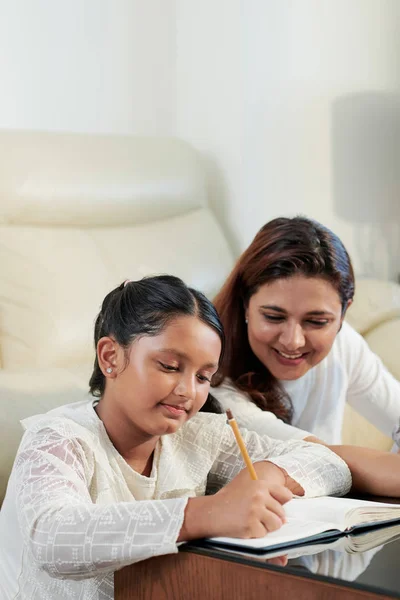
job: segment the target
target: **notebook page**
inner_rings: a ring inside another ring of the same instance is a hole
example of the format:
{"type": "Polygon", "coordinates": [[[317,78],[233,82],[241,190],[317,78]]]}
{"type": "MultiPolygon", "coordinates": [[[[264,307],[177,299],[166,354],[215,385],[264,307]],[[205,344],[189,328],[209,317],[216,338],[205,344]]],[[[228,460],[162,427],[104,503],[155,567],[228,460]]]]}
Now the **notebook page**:
{"type": "Polygon", "coordinates": [[[354,504],[348,504],[348,499],[343,498],[325,497],[318,497],[316,498],[294,498],[284,505],[286,516],[305,521],[312,521],[326,523],[334,523],[336,528],[340,530],[345,530],[345,517],[348,510],[354,507],[354,504]]]}
{"type": "Polygon", "coordinates": [[[343,531],[358,524],[384,520],[400,518],[400,504],[394,504],[348,498],[326,497],[320,497],[316,498],[296,498],[287,503],[284,507],[287,515],[297,518],[305,519],[309,518],[315,521],[332,521],[336,523],[337,527],[343,531]]]}

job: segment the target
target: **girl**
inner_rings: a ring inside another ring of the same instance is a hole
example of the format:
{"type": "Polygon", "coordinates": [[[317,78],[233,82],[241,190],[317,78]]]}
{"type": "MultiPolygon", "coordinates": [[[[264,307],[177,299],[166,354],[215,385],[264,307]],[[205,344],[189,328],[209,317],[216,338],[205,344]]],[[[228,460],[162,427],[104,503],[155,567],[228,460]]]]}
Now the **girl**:
{"type": "Polygon", "coordinates": [[[244,431],[244,438],[259,475],[259,481],[252,481],[243,466],[241,456],[224,415],[198,413],[209,396],[210,381],[218,368],[224,341],[222,326],[213,305],[201,294],[174,277],[160,276],[123,284],[107,295],[95,324],[95,344],[97,352],[89,389],[94,397],[24,420],[25,431],[14,465],[0,517],[0,584],[3,588],[2,598],[23,600],[62,599],[113,599],[113,572],[126,565],[157,555],[176,552],[179,542],[207,536],[257,537],[280,527],[284,519],[283,504],[293,495],[344,494],[350,489],[351,477],[347,465],[326,447],[301,441],[282,442],[244,431]]]}
{"type": "Polygon", "coordinates": [[[354,275],[349,255],[338,237],[322,225],[303,217],[275,219],[264,226],[241,257],[215,300],[215,304],[226,332],[226,351],[216,378],[213,393],[224,407],[231,406],[240,424],[259,433],[283,439],[321,439],[330,444],[340,444],[345,402],[349,403],[384,433],[390,436],[400,416],[400,384],[386,369],[364,340],[343,320],[354,296],[354,275]]]}

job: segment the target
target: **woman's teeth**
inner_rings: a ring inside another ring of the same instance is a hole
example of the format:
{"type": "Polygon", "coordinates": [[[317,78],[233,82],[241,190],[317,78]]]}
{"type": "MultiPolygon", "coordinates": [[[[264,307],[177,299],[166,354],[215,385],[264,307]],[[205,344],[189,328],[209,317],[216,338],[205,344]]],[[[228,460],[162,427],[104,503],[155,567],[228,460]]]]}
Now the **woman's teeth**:
{"type": "Polygon", "coordinates": [[[295,354],[296,355],[292,354],[290,355],[278,350],[277,349],[278,354],[279,354],[285,358],[288,359],[293,359],[291,360],[297,359],[303,356],[303,353],[295,354]]]}

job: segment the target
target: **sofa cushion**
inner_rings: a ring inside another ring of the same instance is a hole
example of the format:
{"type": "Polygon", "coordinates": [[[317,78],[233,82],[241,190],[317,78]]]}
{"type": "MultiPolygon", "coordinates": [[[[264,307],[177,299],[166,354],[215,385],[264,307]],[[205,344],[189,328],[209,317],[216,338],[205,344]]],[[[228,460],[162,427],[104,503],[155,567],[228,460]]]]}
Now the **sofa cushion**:
{"type": "Polygon", "coordinates": [[[365,335],[365,338],[373,352],[377,354],[394,377],[400,381],[400,363],[399,359],[400,355],[400,317],[383,323],[379,325],[365,335]]]}
{"type": "Polygon", "coordinates": [[[0,131],[0,223],[15,225],[62,226],[93,227],[97,226],[136,225],[172,217],[206,205],[207,201],[205,170],[197,152],[184,142],[173,138],[150,138],[126,136],[16,131],[0,131]]]}
{"type": "Polygon", "coordinates": [[[347,313],[346,319],[355,330],[364,335],[377,325],[393,318],[400,317],[400,286],[393,282],[367,278],[359,278],[356,283],[356,291],[354,300],[347,313]]]}
{"type": "Polygon", "coordinates": [[[82,400],[88,392],[88,383],[92,370],[92,364],[87,364],[68,369],[57,368],[49,369],[33,369],[16,372],[0,370],[0,393],[2,410],[0,412],[1,449],[0,456],[0,506],[4,495],[9,475],[23,432],[20,420],[32,415],[42,413],[67,403],[82,400]]]}
{"type": "Polygon", "coordinates": [[[105,294],[127,278],[137,279],[150,274],[167,273],[179,276],[211,297],[215,294],[232,265],[230,250],[215,219],[207,208],[201,208],[185,215],[137,226],[100,228],[42,227],[0,227],[0,339],[2,367],[6,369],[60,367],[87,362],[92,356],[92,334],[94,320],[105,294]]]}

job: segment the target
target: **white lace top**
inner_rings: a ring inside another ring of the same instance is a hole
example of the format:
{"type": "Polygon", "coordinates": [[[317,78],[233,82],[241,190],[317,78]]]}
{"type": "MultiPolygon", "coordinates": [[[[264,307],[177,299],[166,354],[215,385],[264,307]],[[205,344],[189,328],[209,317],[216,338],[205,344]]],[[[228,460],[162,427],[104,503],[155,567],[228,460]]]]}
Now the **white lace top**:
{"type": "MultiPolygon", "coordinates": [[[[0,516],[0,598],[28,600],[100,600],[113,599],[113,572],[126,565],[154,556],[177,551],[177,540],[183,521],[187,499],[223,485],[234,477],[244,466],[237,444],[224,415],[199,413],[173,435],[163,436],[157,446],[150,477],[145,477],[132,470],[115,449],[93,407],[93,402],[85,400],[24,420],[26,431],[19,449],[0,516]]],[[[351,476],[346,464],[324,446],[297,441],[281,442],[243,430],[244,438],[253,461],[268,459],[285,469],[291,477],[301,484],[309,496],[347,493],[351,484],[351,476]]]]}

